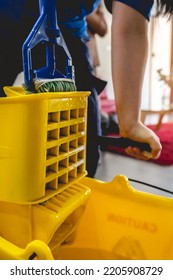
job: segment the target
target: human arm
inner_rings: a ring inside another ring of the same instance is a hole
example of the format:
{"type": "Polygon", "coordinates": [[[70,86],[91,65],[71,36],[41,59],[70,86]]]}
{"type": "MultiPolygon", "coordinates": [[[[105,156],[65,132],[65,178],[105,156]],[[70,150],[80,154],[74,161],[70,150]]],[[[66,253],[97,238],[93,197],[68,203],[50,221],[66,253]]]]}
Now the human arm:
{"type": "MultiPolygon", "coordinates": [[[[112,14],[112,76],[115,94],[116,106],[118,117],[118,122],[121,136],[129,138],[136,141],[148,143],[152,149],[150,157],[155,158],[159,157],[161,150],[161,145],[159,139],[154,132],[149,129],[144,125],[140,121],[141,92],[148,51],[148,40],[147,38],[148,22],[146,18],[138,12],[127,5],[117,1],[113,1],[112,14]]],[[[148,155],[136,148],[128,147],[126,150],[127,153],[137,158],[147,159],[148,155]]]]}
{"type": "Polygon", "coordinates": [[[102,37],[107,33],[107,24],[104,15],[102,5],[101,3],[96,10],[87,16],[87,21],[89,30],[94,34],[96,33],[97,34],[102,37]]]}

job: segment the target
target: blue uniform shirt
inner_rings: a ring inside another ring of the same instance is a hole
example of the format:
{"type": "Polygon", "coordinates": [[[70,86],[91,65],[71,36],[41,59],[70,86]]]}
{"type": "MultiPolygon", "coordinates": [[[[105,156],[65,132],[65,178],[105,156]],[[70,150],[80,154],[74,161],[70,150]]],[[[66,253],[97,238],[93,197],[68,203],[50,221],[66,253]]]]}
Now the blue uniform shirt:
{"type": "Polygon", "coordinates": [[[19,16],[20,18],[20,13],[25,1],[26,0],[19,0],[15,1],[15,0],[14,1],[8,0],[4,0],[0,1],[0,8],[1,16],[2,14],[11,16],[12,18],[18,20],[19,16]]]}
{"type": "Polygon", "coordinates": [[[57,7],[58,21],[59,25],[71,30],[71,33],[72,31],[74,37],[87,38],[88,38],[87,31],[87,27],[86,16],[93,12],[97,7],[101,1],[102,0],[58,0],[57,3],[57,7]]]}
{"type": "MultiPolygon", "coordinates": [[[[59,25],[71,30],[74,37],[88,38],[87,31],[87,27],[86,16],[96,9],[101,0],[57,0],[57,9],[58,19],[59,25]]],[[[39,0],[4,0],[0,2],[0,34],[6,36],[12,35],[12,34],[20,32],[21,24],[23,20],[26,20],[25,16],[28,15],[27,21],[29,17],[35,19],[39,16],[39,12],[38,8],[39,0]]],[[[126,4],[139,12],[145,17],[149,19],[151,9],[154,1],[152,0],[115,0],[126,4]]],[[[110,12],[112,3],[113,0],[105,0],[105,3],[110,12]]],[[[23,21],[23,28],[25,24],[23,21]]]]}
{"type": "MultiPolygon", "coordinates": [[[[117,0],[115,1],[121,2],[131,7],[140,13],[148,20],[149,20],[150,16],[151,9],[153,5],[154,1],[155,0],[117,0]]],[[[105,0],[105,4],[109,11],[111,12],[112,2],[113,1],[115,0],[105,0]]]]}
{"type": "MultiPolygon", "coordinates": [[[[87,31],[87,27],[86,16],[92,12],[97,7],[101,0],[58,0],[57,3],[57,7],[58,19],[59,25],[71,30],[71,33],[72,31],[74,37],[87,38],[88,38],[87,31]]],[[[151,9],[153,5],[154,0],[115,0],[126,4],[142,14],[145,18],[149,20],[151,9]]],[[[109,11],[111,11],[112,1],[115,1],[113,0],[105,0],[105,4],[109,11]]]]}

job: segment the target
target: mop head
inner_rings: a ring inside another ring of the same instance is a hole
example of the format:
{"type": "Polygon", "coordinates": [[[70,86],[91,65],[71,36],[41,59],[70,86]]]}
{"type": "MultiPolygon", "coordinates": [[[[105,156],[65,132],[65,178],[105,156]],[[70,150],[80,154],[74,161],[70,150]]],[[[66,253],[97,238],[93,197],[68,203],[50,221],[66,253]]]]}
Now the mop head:
{"type": "Polygon", "coordinates": [[[61,79],[57,79],[57,78],[55,79],[39,80],[35,80],[34,85],[35,83],[35,89],[36,93],[53,92],[72,92],[77,90],[76,86],[73,80],[65,78],[61,79]]]}

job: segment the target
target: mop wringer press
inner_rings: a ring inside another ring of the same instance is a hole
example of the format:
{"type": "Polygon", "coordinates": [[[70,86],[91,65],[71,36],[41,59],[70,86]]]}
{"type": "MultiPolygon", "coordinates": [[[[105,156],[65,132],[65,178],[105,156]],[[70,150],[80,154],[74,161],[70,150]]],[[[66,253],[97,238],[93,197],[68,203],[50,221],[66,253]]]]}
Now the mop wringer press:
{"type": "Polygon", "coordinates": [[[25,86],[27,93],[34,92],[66,92],[75,91],[76,89],[75,85],[74,68],[72,64],[72,60],[69,52],[62,35],[57,23],[56,5],[56,1],[54,0],[49,1],[45,0],[39,0],[40,15],[37,21],[31,31],[28,37],[24,43],[22,52],[23,56],[23,63],[25,86]],[[32,64],[32,49],[38,45],[40,42],[45,50],[46,56],[46,66],[38,69],[34,71],[32,64]],[[56,49],[57,45],[63,49],[66,58],[65,65],[65,75],[56,69],[56,63],[58,60],[56,57],[56,49]]]}

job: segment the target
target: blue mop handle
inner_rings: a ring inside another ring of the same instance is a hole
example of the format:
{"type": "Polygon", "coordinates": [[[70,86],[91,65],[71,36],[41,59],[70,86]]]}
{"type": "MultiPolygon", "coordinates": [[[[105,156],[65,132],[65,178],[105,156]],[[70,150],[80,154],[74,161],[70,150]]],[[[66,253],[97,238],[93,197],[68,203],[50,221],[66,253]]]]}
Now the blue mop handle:
{"type": "Polygon", "coordinates": [[[46,31],[49,38],[49,40],[52,44],[47,45],[46,48],[46,64],[49,70],[49,77],[53,79],[56,68],[56,64],[55,51],[56,38],[60,36],[60,32],[58,28],[57,30],[57,23],[56,4],[56,0],[39,0],[39,6],[41,15],[42,14],[47,14],[47,29],[46,31]]]}
{"type": "Polygon", "coordinates": [[[57,21],[56,4],[56,0],[39,0],[39,4],[40,14],[46,13],[48,15],[49,23],[49,27],[53,29],[56,29],[57,27],[57,21]]]}
{"type": "Polygon", "coordinates": [[[57,23],[56,0],[39,0],[40,15],[37,21],[31,31],[29,35],[23,45],[22,51],[24,76],[25,85],[27,90],[33,92],[35,91],[34,79],[37,78],[47,79],[58,78],[68,78],[74,80],[74,71],[70,54],[68,50],[57,23]],[[35,70],[32,67],[31,49],[40,43],[40,42],[44,42],[46,49],[46,66],[42,68],[35,70]],[[66,75],[63,74],[56,69],[55,46],[56,44],[60,46],[64,49],[66,56],[66,75]]]}

